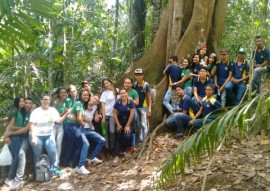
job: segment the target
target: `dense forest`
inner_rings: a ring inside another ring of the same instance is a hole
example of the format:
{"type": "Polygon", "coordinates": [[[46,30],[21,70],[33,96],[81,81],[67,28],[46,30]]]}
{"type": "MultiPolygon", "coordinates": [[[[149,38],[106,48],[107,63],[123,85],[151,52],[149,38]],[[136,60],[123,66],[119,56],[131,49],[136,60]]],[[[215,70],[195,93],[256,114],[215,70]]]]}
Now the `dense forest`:
{"type": "MultiPolygon", "coordinates": [[[[166,66],[169,56],[176,55],[181,58],[196,51],[200,45],[204,44],[208,45],[208,53],[214,52],[218,53],[221,48],[226,48],[229,52],[229,60],[235,60],[237,51],[241,46],[247,50],[246,58],[250,59],[254,46],[254,37],[258,34],[264,37],[268,46],[270,35],[269,0],[210,0],[206,1],[194,0],[119,0],[112,1],[98,0],[31,0],[26,1],[14,0],[1,0],[0,6],[0,114],[2,118],[6,117],[8,109],[12,104],[12,100],[19,95],[32,97],[37,103],[42,93],[47,92],[53,95],[58,87],[67,87],[70,83],[80,87],[80,82],[85,79],[91,82],[91,90],[95,93],[100,93],[102,78],[109,78],[119,87],[123,82],[125,76],[134,77],[134,68],[139,67],[144,69],[145,78],[156,91],[157,95],[150,120],[151,131],[161,124],[165,113],[162,105],[162,100],[168,84],[167,79],[162,77],[162,72],[166,66]]],[[[265,127],[268,123],[270,106],[269,93],[265,93],[234,108],[222,117],[209,124],[186,142],[179,146],[161,170],[160,185],[167,183],[179,169],[183,173],[184,165],[192,160],[199,163],[201,154],[212,155],[217,147],[225,142],[225,137],[233,138],[236,128],[241,136],[245,136],[244,127],[248,126],[250,133],[259,132],[252,128],[259,119],[260,126],[265,127]],[[245,119],[256,118],[249,124],[245,119]]]]}

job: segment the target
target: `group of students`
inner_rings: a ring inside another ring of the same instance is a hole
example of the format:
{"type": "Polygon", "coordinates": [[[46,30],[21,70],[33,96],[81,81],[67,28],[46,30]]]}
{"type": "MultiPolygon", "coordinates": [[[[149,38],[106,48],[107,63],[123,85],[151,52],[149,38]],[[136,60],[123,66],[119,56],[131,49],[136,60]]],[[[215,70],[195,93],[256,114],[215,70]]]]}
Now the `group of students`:
{"type": "Polygon", "coordinates": [[[132,78],[125,78],[123,88],[117,89],[109,78],[102,81],[102,92],[100,96],[93,94],[90,90],[90,84],[86,81],[81,82],[82,88],[78,94],[75,86],[70,84],[68,88],[58,88],[55,99],[52,99],[50,95],[46,94],[41,96],[40,107],[34,108],[34,101],[30,98],[18,97],[14,99],[14,103],[9,116],[9,123],[5,133],[5,142],[9,143],[9,147],[13,157],[5,183],[14,189],[20,187],[25,172],[27,152],[32,148],[34,163],[35,168],[37,161],[42,154],[46,153],[50,161],[50,177],[63,174],[59,169],[59,164],[64,167],[70,167],[77,170],[79,174],[85,175],[91,173],[85,166],[86,163],[91,163],[98,164],[103,162],[97,157],[105,145],[106,151],[114,156],[113,163],[119,163],[119,155],[132,154],[136,149],[137,142],[143,142],[146,138],[148,133],[148,118],[151,114],[151,104],[150,85],[144,79],[143,70],[139,68],[134,71],[136,82],[133,83],[132,78]],[[88,159],[88,151],[91,143],[95,143],[93,150],[88,159]],[[139,140],[136,142],[136,136],[139,140]]]}
{"type": "Polygon", "coordinates": [[[167,91],[163,100],[163,104],[170,114],[174,114],[167,120],[166,124],[169,126],[175,126],[177,129],[177,133],[174,138],[182,138],[187,131],[187,126],[192,126],[196,129],[202,127],[203,123],[207,123],[215,119],[217,113],[227,111],[224,106],[235,106],[239,104],[245,93],[250,75],[250,67],[254,67],[252,78],[252,90],[253,94],[259,94],[261,91],[261,80],[262,74],[268,71],[270,56],[270,51],[264,45],[264,39],[260,36],[255,36],[255,42],[256,48],[249,63],[245,58],[245,48],[239,48],[236,61],[230,62],[228,58],[228,52],[225,48],[219,52],[221,60],[217,61],[217,56],[214,52],[207,56],[207,46],[203,45],[199,48],[198,52],[194,54],[190,61],[190,56],[188,56],[182,60],[179,65],[177,56],[171,56],[169,59],[169,63],[163,72],[163,74],[169,76],[169,86],[167,91]],[[206,120],[202,119],[208,115],[209,115],[206,120]]]}
{"type": "MultiPolygon", "coordinates": [[[[99,97],[90,91],[90,84],[86,81],[81,82],[82,88],[77,94],[77,88],[71,84],[67,89],[59,88],[53,101],[49,94],[44,94],[41,98],[40,107],[34,108],[34,101],[30,98],[17,97],[14,101],[14,106],[10,115],[10,121],[5,134],[5,141],[10,143],[9,147],[13,157],[5,183],[14,188],[18,188],[21,184],[25,172],[27,152],[31,147],[35,164],[42,153],[46,152],[50,159],[50,177],[55,174],[60,175],[59,164],[65,167],[78,168],[78,174],[90,174],[89,169],[85,168],[85,163],[102,163],[98,156],[104,146],[106,151],[114,156],[113,162],[118,164],[120,155],[132,153],[136,150],[136,144],[144,142],[148,134],[148,119],[151,115],[152,102],[150,84],[144,80],[144,74],[142,69],[138,68],[134,71],[135,83],[128,77],[124,79],[123,88],[116,88],[110,79],[102,79],[102,91],[99,97]],[[88,152],[91,142],[95,145],[88,160],[88,152]]],[[[179,65],[177,56],[170,57],[169,62],[163,73],[169,77],[169,86],[162,103],[171,115],[166,124],[170,126],[176,126],[177,130],[176,138],[182,138],[190,125],[199,128],[203,125],[201,117],[208,116],[206,123],[214,120],[217,113],[227,111],[224,107],[229,104],[235,105],[239,104],[245,92],[249,76],[250,63],[245,60],[245,49],[239,48],[237,55],[237,60],[231,64],[228,59],[228,51],[223,48],[220,52],[220,61],[217,61],[217,56],[214,52],[207,56],[207,46],[201,46],[199,51],[191,57],[184,58],[179,65]]],[[[255,39],[256,48],[252,62],[254,69],[252,89],[260,94],[260,77],[266,70],[270,58],[269,50],[264,47],[262,37],[258,36],[255,39]]]]}

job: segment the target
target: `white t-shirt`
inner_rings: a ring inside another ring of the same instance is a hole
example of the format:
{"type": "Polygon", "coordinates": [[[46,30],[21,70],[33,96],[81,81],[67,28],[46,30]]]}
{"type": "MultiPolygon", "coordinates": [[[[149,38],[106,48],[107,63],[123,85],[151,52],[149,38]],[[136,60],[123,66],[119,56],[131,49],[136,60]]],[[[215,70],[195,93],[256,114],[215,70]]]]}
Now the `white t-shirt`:
{"type": "MultiPolygon", "coordinates": [[[[85,116],[88,117],[92,122],[92,120],[94,116],[94,114],[97,108],[97,105],[93,105],[92,108],[92,110],[88,111],[90,110],[86,110],[85,112],[85,116]]],[[[88,123],[85,122],[85,124],[84,128],[89,128],[94,129],[93,125],[91,128],[88,123]]]]}
{"type": "Polygon", "coordinates": [[[52,134],[53,130],[54,122],[60,118],[60,116],[56,109],[52,107],[50,107],[46,110],[45,110],[40,107],[38,107],[31,113],[29,122],[33,123],[34,125],[33,129],[32,130],[32,135],[39,136],[48,136],[52,134]]]}
{"type": "Polygon", "coordinates": [[[113,92],[113,91],[108,90],[104,90],[102,94],[101,93],[100,102],[105,103],[105,115],[108,116],[113,116],[113,109],[115,102],[116,98],[115,100],[115,96],[113,92]]]}

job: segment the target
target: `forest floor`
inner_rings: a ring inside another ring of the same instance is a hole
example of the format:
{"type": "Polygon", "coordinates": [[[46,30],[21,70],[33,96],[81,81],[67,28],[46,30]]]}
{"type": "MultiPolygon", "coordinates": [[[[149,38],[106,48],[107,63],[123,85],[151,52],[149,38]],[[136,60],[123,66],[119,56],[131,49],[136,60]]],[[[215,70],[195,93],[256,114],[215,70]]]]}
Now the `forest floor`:
{"type": "MultiPolygon", "coordinates": [[[[69,172],[66,178],[56,177],[49,182],[43,183],[37,183],[32,180],[25,181],[22,187],[17,190],[28,191],[51,191],[55,190],[108,191],[129,190],[127,191],[144,190],[152,190],[151,185],[153,176],[160,165],[164,161],[169,157],[171,152],[180,144],[180,140],[175,140],[169,132],[155,137],[153,152],[149,161],[144,160],[136,161],[132,159],[126,162],[124,161],[116,166],[112,162],[113,158],[107,159],[100,165],[92,165],[88,166],[92,174],[82,176],[75,173],[73,174],[69,172]]],[[[269,142],[263,142],[259,135],[249,140],[232,140],[225,145],[219,152],[214,155],[214,159],[207,177],[205,190],[209,190],[213,191],[218,190],[263,190],[270,191],[270,146],[269,142]]],[[[208,157],[202,157],[202,162],[201,164],[186,170],[184,179],[179,177],[179,181],[170,188],[163,189],[166,190],[173,190],[194,191],[201,190],[203,180],[209,161],[208,157]]],[[[10,190],[7,186],[3,185],[0,190],[10,190]]]]}
{"type": "MultiPolygon", "coordinates": [[[[175,140],[171,132],[167,132],[159,135],[154,139],[153,150],[149,160],[144,159],[137,161],[133,159],[127,160],[122,156],[122,162],[117,165],[113,164],[113,157],[107,158],[104,156],[100,157],[104,162],[98,165],[90,165],[86,167],[92,172],[88,175],[80,175],[77,173],[68,172],[62,177],[55,177],[50,182],[42,183],[38,183],[34,182],[33,175],[28,176],[19,190],[24,191],[39,191],[68,190],[95,191],[116,191],[120,190],[131,191],[154,190],[151,187],[153,178],[158,168],[171,154],[174,150],[183,140],[175,140]]],[[[248,140],[243,140],[233,139],[226,143],[214,156],[213,162],[210,167],[205,186],[205,190],[209,191],[223,190],[230,191],[239,190],[262,191],[270,191],[270,140],[270,135],[266,135],[266,141],[262,138],[260,134],[248,140]]],[[[176,190],[191,191],[201,190],[205,173],[210,160],[208,157],[202,156],[202,164],[191,167],[185,171],[185,177],[181,178],[169,188],[163,189],[172,191],[176,190]]],[[[0,190],[6,191],[9,190],[8,186],[2,185],[0,190]]],[[[270,90],[269,83],[264,84],[264,90],[270,90]]]]}

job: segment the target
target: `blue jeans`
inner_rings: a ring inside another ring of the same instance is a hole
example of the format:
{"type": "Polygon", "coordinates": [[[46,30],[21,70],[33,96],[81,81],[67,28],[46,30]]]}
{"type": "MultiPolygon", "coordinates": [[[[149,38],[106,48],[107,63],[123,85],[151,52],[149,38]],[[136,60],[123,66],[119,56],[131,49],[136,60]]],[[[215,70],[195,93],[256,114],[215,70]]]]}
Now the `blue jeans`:
{"type": "Polygon", "coordinates": [[[168,89],[165,95],[163,100],[163,104],[165,107],[169,112],[171,115],[173,113],[173,109],[170,103],[171,99],[171,89],[168,89]]]}
{"type": "MultiPolygon", "coordinates": [[[[193,127],[197,129],[201,128],[203,125],[204,118],[199,119],[201,118],[197,119],[195,119],[192,124],[193,127]]],[[[206,124],[214,120],[215,119],[211,119],[210,118],[206,119],[206,120],[204,124],[206,124]]]]}
{"type": "Polygon", "coordinates": [[[114,118],[113,116],[106,116],[106,121],[107,133],[105,139],[106,137],[106,148],[110,149],[114,148],[115,142],[115,126],[116,128],[114,118]]]}
{"type": "MultiPolygon", "coordinates": [[[[119,154],[120,148],[122,152],[125,152],[128,147],[130,146],[131,140],[131,131],[130,133],[126,133],[125,134],[124,129],[122,129],[121,132],[116,132],[115,141],[116,139],[115,144],[115,156],[118,156],[119,154]]],[[[126,125],[126,123],[121,123],[121,121],[119,121],[121,126],[124,128],[126,125]]]]}
{"type": "MultiPolygon", "coordinates": [[[[90,158],[91,160],[97,156],[98,155],[105,144],[106,142],[105,138],[103,137],[95,131],[89,128],[82,128],[81,131],[83,136],[85,136],[85,138],[90,140],[96,143],[96,146],[92,153],[91,152],[90,158]]],[[[89,147],[89,143],[87,139],[88,145],[88,149],[89,147]]]]}
{"type": "Polygon", "coordinates": [[[18,166],[15,179],[17,181],[22,181],[23,179],[23,178],[25,171],[26,164],[27,158],[26,159],[27,151],[28,151],[30,147],[30,143],[29,142],[28,137],[24,136],[22,136],[22,142],[21,147],[19,153],[19,157],[18,166]]]}
{"type": "MultiPolygon", "coordinates": [[[[35,145],[35,146],[31,144],[32,150],[33,150],[34,160],[34,166],[36,166],[37,158],[38,160],[39,156],[43,153],[43,150],[44,146],[48,154],[50,161],[50,167],[52,172],[55,168],[58,168],[57,161],[57,154],[56,147],[54,141],[54,136],[52,135],[48,135],[50,136],[35,136],[35,137],[37,141],[37,145],[35,145]]],[[[30,144],[32,140],[32,137],[29,133],[29,138],[30,144]]]]}
{"type": "Polygon", "coordinates": [[[135,124],[133,129],[135,130],[132,130],[131,135],[131,147],[135,147],[136,145],[136,130],[137,126],[136,128],[136,122],[138,122],[138,113],[137,109],[135,109],[133,121],[135,121],[135,124]]]}
{"type": "Polygon", "coordinates": [[[169,118],[166,123],[169,127],[173,127],[176,126],[178,134],[179,133],[184,133],[186,130],[190,120],[192,119],[189,115],[182,113],[176,113],[172,116],[174,117],[169,118]]]}
{"type": "Polygon", "coordinates": [[[252,91],[256,91],[259,94],[261,91],[261,79],[262,73],[263,75],[266,71],[266,69],[262,67],[257,67],[259,68],[255,68],[254,71],[253,76],[252,87],[252,91]]]}
{"type": "Polygon", "coordinates": [[[227,98],[229,98],[232,102],[233,100],[233,105],[235,106],[239,104],[246,90],[246,84],[241,82],[237,84],[235,84],[231,81],[227,83],[225,87],[226,92],[227,96],[227,98]],[[233,91],[235,87],[236,89],[236,96],[233,91]]]}
{"type": "Polygon", "coordinates": [[[77,166],[80,158],[81,152],[83,145],[83,140],[79,124],[67,123],[66,123],[65,127],[65,131],[67,140],[66,147],[66,152],[64,161],[63,166],[65,167],[69,166],[69,162],[71,158],[72,154],[73,155],[72,166],[74,168],[77,166]]]}
{"type": "MultiPolygon", "coordinates": [[[[224,87],[224,89],[221,93],[220,91],[220,96],[217,96],[218,101],[220,101],[222,106],[225,107],[226,103],[226,94],[227,96],[226,91],[224,87]]],[[[219,85],[220,88],[222,85],[219,85]]]]}
{"type": "Polygon", "coordinates": [[[19,157],[19,152],[21,145],[21,137],[19,136],[11,136],[10,138],[11,140],[11,144],[10,142],[9,148],[11,152],[12,156],[13,157],[12,162],[10,166],[7,178],[10,180],[15,178],[18,165],[19,157]]]}
{"type": "Polygon", "coordinates": [[[137,108],[138,117],[137,120],[138,131],[139,141],[142,142],[147,138],[148,133],[147,112],[147,108],[137,108]]]}
{"type": "Polygon", "coordinates": [[[192,87],[191,86],[189,87],[185,87],[184,90],[185,94],[190,96],[191,97],[192,97],[193,91],[192,87]]]}

